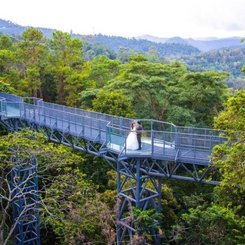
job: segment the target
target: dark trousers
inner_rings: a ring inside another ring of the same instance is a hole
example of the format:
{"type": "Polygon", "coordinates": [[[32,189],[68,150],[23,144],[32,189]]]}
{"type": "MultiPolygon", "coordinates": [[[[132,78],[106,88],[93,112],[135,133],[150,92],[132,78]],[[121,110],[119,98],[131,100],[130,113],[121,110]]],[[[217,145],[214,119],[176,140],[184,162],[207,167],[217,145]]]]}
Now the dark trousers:
{"type": "Polygon", "coordinates": [[[141,134],[138,133],[137,136],[138,143],[139,145],[139,149],[141,149],[141,134]]]}

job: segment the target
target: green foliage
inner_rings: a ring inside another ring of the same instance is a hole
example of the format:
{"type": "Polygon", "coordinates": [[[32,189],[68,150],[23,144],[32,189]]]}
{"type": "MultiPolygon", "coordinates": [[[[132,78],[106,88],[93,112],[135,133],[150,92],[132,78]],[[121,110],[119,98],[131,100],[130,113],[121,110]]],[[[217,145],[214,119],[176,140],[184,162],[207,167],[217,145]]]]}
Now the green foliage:
{"type": "Polygon", "coordinates": [[[79,102],[82,107],[86,109],[92,109],[93,107],[92,103],[99,91],[104,88],[108,81],[112,79],[118,74],[120,67],[120,62],[111,60],[104,56],[100,56],[95,59],[84,64],[83,69],[81,73],[82,77],[82,84],[85,84],[84,85],[83,89],[77,89],[78,94],[79,98],[79,102]]]}
{"type": "MultiPolygon", "coordinates": [[[[76,73],[80,71],[83,63],[82,50],[83,45],[80,39],[74,39],[67,33],[63,33],[59,31],[53,32],[53,37],[50,42],[51,42],[51,47],[52,53],[50,56],[52,67],[52,72],[55,78],[57,86],[58,102],[62,104],[66,102],[67,98],[65,97],[70,96],[72,98],[73,94],[71,90],[71,95],[67,87],[72,81],[74,84],[74,77],[75,79],[79,78],[79,74],[77,77],[76,73]],[[73,78],[70,77],[73,76],[73,78]]],[[[67,100],[70,101],[70,98],[67,100]]],[[[75,102],[73,105],[77,103],[75,102]]]]}
{"type": "Polygon", "coordinates": [[[222,181],[220,186],[216,188],[217,192],[217,197],[220,203],[224,205],[233,209],[233,210],[241,215],[245,215],[245,207],[244,203],[245,191],[245,177],[244,173],[245,171],[244,167],[245,157],[245,147],[244,143],[245,139],[245,90],[238,91],[234,96],[229,98],[225,105],[225,110],[221,112],[219,116],[215,120],[215,128],[225,129],[228,133],[229,139],[227,143],[223,145],[215,147],[213,154],[212,159],[219,169],[222,174],[222,181]]]}
{"type": "Polygon", "coordinates": [[[216,116],[218,111],[221,110],[223,102],[225,101],[228,92],[227,87],[225,80],[228,74],[209,71],[209,72],[194,73],[190,72],[181,77],[179,85],[177,85],[179,88],[179,94],[178,92],[179,99],[178,101],[181,106],[189,109],[194,116],[196,122],[201,126],[208,126],[212,125],[213,117],[216,116]]]}
{"type": "Polygon", "coordinates": [[[244,109],[245,101],[244,90],[237,92],[234,96],[230,97],[225,104],[225,110],[220,113],[218,117],[215,118],[215,127],[226,130],[228,134],[228,140],[225,144],[215,147],[212,156],[212,160],[214,164],[219,170],[222,176],[221,184],[215,188],[215,199],[218,204],[225,208],[229,209],[237,220],[237,225],[240,227],[230,229],[232,228],[227,227],[227,233],[232,233],[232,240],[231,244],[243,244],[245,240],[244,234],[239,234],[241,227],[244,227],[245,206],[244,202],[245,194],[245,177],[244,173],[245,171],[244,167],[245,157],[245,144],[244,146],[245,135],[244,120],[245,116],[244,109]],[[234,238],[235,231],[239,233],[234,238]]]}
{"type": "Polygon", "coordinates": [[[134,208],[133,210],[133,214],[135,227],[138,233],[141,234],[145,234],[143,233],[150,234],[151,234],[152,229],[157,230],[160,228],[160,222],[162,217],[161,213],[157,213],[155,210],[151,209],[143,210],[143,211],[139,208],[134,208]]]}
{"type": "MultiPolygon", "coordinates": [[[[108,187],[108,183],[109,177],[107,172],[111,170],[111,168],[106,161],[105,161],[100,157],[95,156],[81,152],[77,152],[78,155],[81,155],[82,159],[84,159],[79,166],[80,171],[86,175],[86,179],[87,179],[93,183],[98,189],[97,190],[101,192],[105,191],[108,187]]],[[[114,178],[113,181],[115,181],[114,178]]]]}
{"type": "Polygon", "coordinates": [[[83,38],[85,39],[84,44],[84,56],[86,60],[92,60],[96,58],[98,56],[102,56],[100,55],[106,56],[111,59],[115,59],[116,57],[116,53],[111,49],[105,45],[101,43],[97,42],[98,43],[91,43],[89,39],[90,38],[83,38]]]}
{"type": "Polygon", "coordinates": [[[27,28],[22,35],[23,39],[16,44],[17,65],[16,68],[19,73],[20,78],[22,81],[21,83],[17,82],[14,86],[21,91],[23,95],[35,96],[36,97],[42,95],[41,88],[41,80],[43,69],[48,51],[46,39],[43,36],[42,32],[34,28],[27,28]]]}
{"type": "MultiPolygon", "coordinates": [[[[84,159],[79,155],[73,153],[71,149],[61,145],[55,145],[47,141],[46,137],[38,133],[26,130],[16,133],[12,133],[1,137],[0,146],[0,175],[5,176],[3,171],[7,166],[11,167],[11,161],[9,161],[13,153],[9,149],[18,149],[19,153],[19,157],[25,156],[26,152],[37,157],[38,165],[39,184],[41,203],[41,220],[42,234],[48,226],[50,234],[55,234],[55,239],[58,244],[78,243],[82,244],[87,243],[96,243],[101,242],[111,244],[115,241],[115,233],[114,229],[115,223],[115,213],[111,211],[107,205],[100,200],[100,196],[97,192],[97,187],[92,182],[88,181],[86,175],[79,169],[82,169],[81,165],[85,164],[84,159]]],[[[48,244],[51,238],[45,237],[48,244]]]]}
{"type": "Polygon", "coordinates": [[[11,86],[11,85],[0,80],[0,92],[10,93],[11,94],[15,94],[16,92],[14,88],[12,87],[11,86]]]}
{"type": "Polygon", "coordinates": [[[0,35],[0,50],[10,50],[12,47],[13,43],[10,37],[6,35],[0,35]]]}
{"type": "Polygon", "coordinates": [[[178,201],[175,196],[172,187],[164,183],[162,185],[162,197],[161,201],[162,211],[161,209],[162,216],[161,223],[160,221],[161,226],[160,228],[166,236],[166,234],[172,225],[176,223],[178,217],[177,214],[181,207],[179,202],[178,201]]]}
{"type": "Polygon", "coordinates": [[[201,206],[194,208],[189,209],[189,212],[182,215],[179,223],[174,226],[173,233],[173,241],[183,244],[242,244],[245,242],[244,231],[245,226],[244,219],[239,219],[231,210],[214,204],[206,209],[201,206]]]}
{"type": "Polygon", "coordinates": [[[117,53],[117,59],[118,59],[123,63],[125,63],[129,61],[130,57],[136,53],[137,52],[135,52],[132,50],[128,48],[122,47],[120,47],[117,53]]]}
{"type": "Polygon", "coordinates": [[[242,90],[238,91],[237,91],[234,96],[231,96],[225,104],[226,109],[219,114],[215,119],[215,123],[214,124],[215,128],[222,129],[228,131],[240,131],[242,132],[238,134],[243,139],[245,139],[244,133],[243,132],[245,132],[245,89],[242,90]]]}
{"type": "Polygon", "coordinates": [[[132,105],[128,97],[123,94],[124,93],[118,92],[108,92],[100,91],[96,96],[92,103],[93,107],[93,110],[103,113],[120,116],[124,117],[133,118],[135,115],[132,108],[132,105]]]}
{"type": "Polygon", "coordinates": [[[177,125],[182,126],[194,125],[196,124],[195,115],[194,111],[191,110],[187,108],[185,108],[181,106],[177,106],[173,105],[168,107],[167,122],[173,122],[177,125]]]}
{"type": "Polygon", "coordinates": [[[160,59],[160,55],[159,52],[155,49],[157,48],[153,47],[149,49],[146,55],[148,61],[152,63],[161,63],[162,61],[161,57],[160,59]]]}
{"type": "Polygon", "coordinates": [[[229,73],[231,75],[229,83],[232,87],[236,88],[237,84],[232,81],[236,78],[241,77],[241,71],[243,66],[245,62],[245,47],[240,47],[242,48],[228,48],[210,51],[209,52],[205,52],[195,55],[187,56],[183,56],[179,59],[182,59],[180,60],[186,63],[190,70],[195,71],[208,71],[212,70],[221,71],[225,71],[229,73]]]}
{"type": "Polygon", "coordinates": [[[166,64],[157,64],[149,63],[145,57],[141,55],[131,56],[130,62],[123,65],[119,74],[116,78],[109,82],[105,89],[112,91],[118,90],[122,92],[127,95],[132,102],[134,111],[138,118],[152,118],[160,120],[164,120],[166,117],[167,110],[169,103],[169,83],[177,82],[178,77],[185,71],[185,67],[178,63],[166,64]]]}
{"type": "Polygon", "coordinates": [[[217,201],[225,206],[233,209],[236,213],[245,216],[245,206],[244,202],[245,194],[245,177],[244,173],[245,171],[244,167],[245,159],[245,147],[244,143],[236,143],[231,145],[226,144],[221,146],[217,146],[214,151],[212,158],[215,164],[219,169],[222,175],[222,180],[220,185],[216,189],[217,201]]]}
{"type": "Polygon", "coordinates": [[[196,48],[192,46],[184,44],[174,43],[159,43],[148,41],[149,40],[139,39],[139,40],[134,38],[132,39],[122,38],[124,37],[107,36],[100,34],[92,36],[94,37],[89,41],[93,44],[95,43],[99,43],[107,47],[116,52],[122,48],[125,48],[135,53],[139,53],[146,54],[150,49],[155,48],[160,55],[161,56],[175,56],[186,55],[197,54],[201,52],[196,48]]]}

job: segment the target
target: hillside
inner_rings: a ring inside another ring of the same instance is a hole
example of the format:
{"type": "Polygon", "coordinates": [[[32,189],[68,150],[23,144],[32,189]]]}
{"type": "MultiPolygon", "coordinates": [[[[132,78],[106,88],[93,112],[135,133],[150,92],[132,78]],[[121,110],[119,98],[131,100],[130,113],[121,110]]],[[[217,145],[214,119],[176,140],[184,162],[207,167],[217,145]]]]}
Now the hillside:
{"type": "MultiPolygon", "coordinates": [[[[244,80],[244,76],[242,72],[242,67],[244,66],[245,62],[245,45],[244,47],[236,48],[228,48],[222,49],[206,52],[201,53],[197,55],[187,56],[183,56],[179,59],[183,62],[188,66],[190,70],[197,71],[205,71],[210,70],[225,71],[229,72],[231,74],[231,78],[239,78],[244,80]]],[[[245,82],[243,81],[241,85],[239,85],[239,87],[243,87],[245,86],[245,82]]],[[[231,85],[232,87],[235,85],[231,85]]]]}
{"type": "MultiPolygon", "coordinates": [[[[108,36],[100,34],[98,35],[89,35],[89,39],[87,35],[77,34],[72,34],[72,36],[85,40],[93,45],[97,43],[103,44],[106,47],[116,52],[121,48],[126,48],[133,51],[137,52],[146,53],[153,48],[157,50],[160,56],[172,56],[187,55],[198,54],[200,51],[196,48],[188,44],[170,43],[165,44],[153,42],[146,40],[138,40],[134,38],[128,39],[128,38],[112,36],[108,36]]],[[[18,36],[27,28],[11,22],[11,21],[0,20],[0,33],[9,35],[13,35],[18,36]]],[[[57,31],[53,29],[43,28],[38,27],[36,28],[43,32],[43,34],[48,38],[52,37],[52,32],[57,31]]]]}
{"type": "MultiPolygon", "coordinates": [[[[184,39],[180,37],[164,38],[155,37],[148,35],[135,38],[128,38],[113,36],[108,36],[100,34],[96,35],[91,35],[71,34],[72,36],[83,40],[84,44],[84,49],[85,59],[89,60],[99,55],[104,54],[113,59],[117,58],[122,61],[126,60],[133,51],[149,55],[152,51],[153,54],[160,57],[158,58],[167,60],[176,59],[186,63],[190,70],[196,71],[215,70],[228,71],[231,75],[231,77],[242,77],[241,69],[245,62],[245,44],[240,42],[241,38],[232,38],[220,39],[204,40],[184,39]],[[126,58],[124,57],[126,53],[126,58]]],[[[19,36],[29,27],[22,26],[9,21],[1,20],[0,18],[0,33],[15,36],[19,36]]],[[[57,30],[38,27],[48,39],[52,37],[52,33],[57,30]]]]}
{"type": "MultiPolygon", "coordinates": [[[[7,20],[0,19],[0,33],[8,35],[19,36],[29,27],[27,26],[22,26],[17,24],[10,21],[5,21],[7,20]]],[[[42,28],[38,27],[35,29],[38,29],[43,32],[44,35],[49,38],[50,37],[51,37],[53,32],[57,30],[46,28],[42,28]]]]}
{"type": "Polygon", "coordinates": [[[163,44],[170,43],[174,43],[190,45],[202,51],[208,51],[220,49],[224,48],[228,48],[241,47],[245,45],[241,42],[241,37],[221,38],[212,38],[204,40],[196,40],[191,38],[185,39],[180,37],[164,38],[156,37],[148,35],[144,35],[144,36],[137,37],[138,40],[146,40],[155,42],[160,43],[165,43],[163,44]]]}
{"type": "Polygon", "coordinates": [[[198,49],[192,46],[187,44],[171,43],[164,43],[166,44],[152,42],[147,40],[138,40],[134,38],[128,39],[128,38],[112,36],[107,36],[100,34],[99,35],[95,35],[90,38],[89,42],[94,45],[97,43],[100,43],[108,47],[115,52],[117,52],[122,48],[124,48],[145,54],[146,53],[150,51],[148,50],[155,49],[161,57],[167,56],[171,56],[192,55],[199,54],[200,52],[198,49]]]}

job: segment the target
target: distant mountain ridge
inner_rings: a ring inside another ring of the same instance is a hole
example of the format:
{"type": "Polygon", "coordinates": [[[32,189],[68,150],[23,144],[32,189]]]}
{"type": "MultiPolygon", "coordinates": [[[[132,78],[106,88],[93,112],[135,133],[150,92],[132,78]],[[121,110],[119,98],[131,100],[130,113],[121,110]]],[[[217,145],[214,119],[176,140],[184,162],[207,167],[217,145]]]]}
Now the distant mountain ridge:
{"type": "Polygon", "coordinates": [[[157,37],[149,35],[143,35],[136,38],[139,40],[141,39],[155,42],[160,43],[174,43],[190,45],[197,48],[202,51],[208,51],[220,49],[225,48],[229,48],[244,47],[244,44],[240,42],[242,38],[240,37],[220,38],[208,38],[205,40],[196,40],[191,38],[185,39],[180,37],[164,38],[157,37]]]}
{"type": "MultiPolygon", "coordinates": [[[[0,19],[0,33],[8,35],[20,36],[29,26],[22,26],[17,24],[10,21],[5,21],[7,20],[0,19]]],[[[37,27],[34,28],[38,29],[43,32],[44,35],[49,38],[51,37],[53,32],[57,30],[54,29],[46,28],[37,27]]]]}
{"type": "MultiPolygon", "coordinates": [[[[160,44],[177,44],[191,46],[196,48],[201,51],[208,51],[215,50],[223,48],[227,48],[244,47],[244,45],[241,41],[241,37],[219,38],[214,38],[203,40],[198,40],[190,38],[186,39],[179,37],[165,38],[157,37],[149,35],[144,35],[130,39],[119,37],[126,40],[144,40],[160,44]]],[[[21,35],[24,30],[29,27],[22,26],[12,22],[0,19],[0,33],[11,35],[17,35],[15,36],[21,35]]],[[[57,30],[53,29],[38,27],[34,27],[38,29],[43,32],[44,35],[49,38],[51,37],[53,32],[57,30]]],[[[75,37],[81,37],[86,36],[81,34],[76,34],[75,37]]],[[[116,37],[105,36],[112,39],[116,37]]],[[[94,36],[99,36],[98,34],[94,36]]],[[[104,36],[106,35],[101,35],[104,36]]]]}
{"type": "MultiPolygon", "coordinates": [[[[245,81],[244,76],[241,70],[245,62],[245,43],[241,43],[241,38],[237,37],[227,38],[222,39],[216,38],[208,38],[204,40],[186,39],[180,37],[164,38],[156,37],[148,35],[133,38],[129,38],[114,36],[108,36],[100,34],[94,35],[86,35],[70,33],[72,37],[82,39],[84,46],[84,56],[85,60],[90,60],[99,55],[105,55],[112,59],[116,59],[117,58],[124,62],[134,53],[141,53],[145,55],[153,62],[167,62],[175,60],[185,63],[188,68],[192,71],[205,71],[209,70],[226,71],[231,75],[229,81],[229,87],[240,88],[245,87],[245,81]]],[[[22,26],[12,22],[0,19],[0,34],[5,34],[18,39],[29,26],[22,26]]],[[[34,27],[42,32],[45,37],[51,38],[53,32],[58,30],[48,28],[34,27]]]]}
{"type": "MultiPolygon", "coordinates": [[[[72,37],[79,38],[93,45],[94,45],[99,43],[117,53],[121,48],[130,50],[135,52],[139,52],[144,54],[148,52],[153,49],[157,51],[161,57],[173,57],[184,55],[192,55],[200,53],[200,50],[188,44],[172,43],[165,43],[167,44],[153,42],[148,40],[138,40],[135,38],[128,38],[113,36],[108,36],[100,34],[96,35],[89,35],[75,34],[71,33],[72,37]]],[[[14,23],[0,19],[0,33],[10,35],[20,36],[28,27],[24,27],[14,23]]],[[[41,31],[47,38],[51,37],[53,32],[58,30],[36,27],[35,28],[41,31]]]]}

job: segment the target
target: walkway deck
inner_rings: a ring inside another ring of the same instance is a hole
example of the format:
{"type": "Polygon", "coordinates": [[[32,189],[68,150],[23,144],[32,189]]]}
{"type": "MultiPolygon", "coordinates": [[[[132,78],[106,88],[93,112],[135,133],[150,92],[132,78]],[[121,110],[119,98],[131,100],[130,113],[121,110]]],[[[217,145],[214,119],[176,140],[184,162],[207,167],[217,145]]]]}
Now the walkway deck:
{"type": "Polygon", "coordinates": [[[130,126],[133,120],[129,118],[118,117],[106,114],[98,113],[70,107],[45,102],[36,98],[24,98],[3,93],[0,93],[0,116],[2,121],[13,119],[17,119],[36,124],[39,127],[44,127],[67,134],[72,136],[77,137],[100,144],[104,150],[118,154],[118,156],[133,157],[147,157],[155,159],[164,160],[175,161],[200,165],[208,165],[210,162],[210,155],[214,146],[223,143],[227,138],[221,136],[219,131],[205,128],[205,129],[186,127],[178,127],[170,123],[153,120],[144,119],[140,119],[144,128],[142,139],[142,150],[139,151],[127,150],[126,142],[126,138],[130,131],[130,126]]]}

